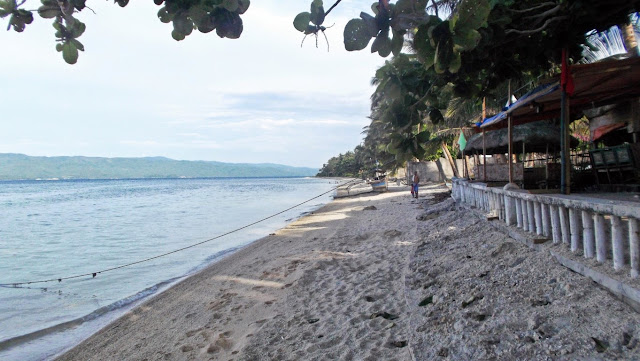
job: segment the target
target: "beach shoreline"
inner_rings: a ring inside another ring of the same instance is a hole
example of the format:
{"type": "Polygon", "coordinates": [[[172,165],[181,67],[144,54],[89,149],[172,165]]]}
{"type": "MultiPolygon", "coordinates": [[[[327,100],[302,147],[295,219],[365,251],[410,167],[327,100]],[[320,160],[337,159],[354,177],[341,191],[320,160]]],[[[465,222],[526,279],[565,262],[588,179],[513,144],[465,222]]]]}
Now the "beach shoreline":
{"type": "Polygon", "coordinates": [[[481,212],[460,207],[452,201],[445,186],[433,184],[421,187],[420,200],[412,199],[406,187],[391,187],[387,193],[365,193],[337,199],[268,236],[254,242],[150,299],[61,356],[59,360],[296,360],[369,360],[566,359],[636,358],[640,356],[640,316],[628,306],[585,278],[568,270],[552,260],[548,253],[534,251],[493,227],[481,212]]]}
{"type": "MultiPolygon", "coordinates": [[[[144,277],[131,273],[131,279],[150,286],[144,289],[134,288],[119,290],[117,294],[103,293],[109,298],[109,302],[101,302],[100,294],[94,293],[89,287],[92,283],[100,291],[106,277],[97,277],[98,283],[90,279],[85,282],[75,282],[85,286],[82,293],[74,293],[74,289],[67,282],[63,282],[59,288],[57,283],[47,291],[44,287],[38,295],[64,301],[73,295],[73,298],[92,297],[91,302],[99,306],[87,310],[79,309],[77,304],[64,305],[54,310],[60,309],[64,311],[67,307],[72,310],[76,309],[75,318],[67,318],[59,317],[56,324],[55,314],[43,307],[42,318],[49,317],[53,320],[50,324],[39,323],[30,323],[25,319],[17,329],[11,327],[10,323],[4,325],[14,331],[2,330],[7,334],[19,335],[17,337],[7,338],[0,343],[0,358],[6,358],[10,360],[36,360],[51,359],[60,353],[79,343],[131,309],[160,293],[168,287],[214,263],[230,250],[219,247],[213,249],[224,249],[208,256],[208,252],[212,247],[203,247],[196,260],[184,260],[181,273],[163,272],[171,278],[160,278],[163,274],[144,277]],[[43,324],[46,326],[31,332],[18,333],[22,327],[28,331],[33,330],[32,324],[36,327],[43,324]]],[[[230,243],[234,251],[252,242],[321,207],[332,199],[331,194],[326,194],[319,200],[313,200],[299,208],[288,211],[284,214],[257,226],[240,236],[227,237],[226,243],[230,243]]],[[[294,203],[301,202],[326,191],[335,192],[331,189],[347,179],[322,179],[323,188],[316,192],[296,192],[296,197],[277,198],[273,207],[263,209],[262,215],[289,207],[294,203]]],[[[240,225],[244,221],[240,220],[233,224],[226,223],[226,232],[231,226],[240,225]]],[[[24,306],[16,306],[16,311],[25,310],[24,306]]],[[[127,276],[126,271],[117,274],[127,276]]],[[[182,234],[175,234],[179,240],[182,234]]],[[[314,184],[320,184],[316,180],[314,184]]],[[[256,219],[261,217],[250,217],[256,219]]],[[[197,217],[196,212],[192,213],[197,217]]]]}

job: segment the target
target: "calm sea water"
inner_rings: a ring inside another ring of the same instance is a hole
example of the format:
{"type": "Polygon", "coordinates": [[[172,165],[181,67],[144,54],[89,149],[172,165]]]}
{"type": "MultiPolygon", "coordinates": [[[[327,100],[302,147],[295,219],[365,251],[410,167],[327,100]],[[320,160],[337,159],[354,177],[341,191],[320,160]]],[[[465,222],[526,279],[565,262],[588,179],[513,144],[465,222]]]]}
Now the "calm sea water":
{"type": "MultiPolygon", "coordinates": [[[[0,284],[44,280],[95,272],[140,260],[201,242],[269,216],[334,188],[336,180],[305,178],[227,178],[223,179],[175,179],[0,182],[0,284]]],[[[16,287],[0,287],[0,360],[38,360],[47,359],[77,343],[146,298],[240,247],[262,237],[330,201],[333,191],[304,205],[244,230],[165,257],[89,277],[16,287]]]]}

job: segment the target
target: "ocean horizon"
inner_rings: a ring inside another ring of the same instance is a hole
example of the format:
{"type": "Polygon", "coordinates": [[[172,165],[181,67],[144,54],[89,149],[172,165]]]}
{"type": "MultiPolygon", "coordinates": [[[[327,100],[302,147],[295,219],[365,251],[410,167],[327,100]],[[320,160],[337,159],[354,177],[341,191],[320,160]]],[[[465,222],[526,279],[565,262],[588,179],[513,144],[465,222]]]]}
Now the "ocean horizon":
{"type": "Polygon", "coordinates": [[[236,250],[267,235],[330,201],[337,180],[306,177],[282,177],[274,178],[227,177],[221,178],[167,178],[106,180],[0,181],[0,285],[0,317],[3,327],[0,331],[0,359],[17,360],[36,360],[51,359],[78,343],[133,307],[236,250]],[[317,196],[314,200],[232,234],[224,234],[280,212],[317,196]],[[184,248],[184,250],[144,262],[136,262],[184,248]],[[21,283],[43,280],[55,281],[26,284],[21,283]],[[116,268],[131,263],[136,263],[124,268],[116,268]]]}

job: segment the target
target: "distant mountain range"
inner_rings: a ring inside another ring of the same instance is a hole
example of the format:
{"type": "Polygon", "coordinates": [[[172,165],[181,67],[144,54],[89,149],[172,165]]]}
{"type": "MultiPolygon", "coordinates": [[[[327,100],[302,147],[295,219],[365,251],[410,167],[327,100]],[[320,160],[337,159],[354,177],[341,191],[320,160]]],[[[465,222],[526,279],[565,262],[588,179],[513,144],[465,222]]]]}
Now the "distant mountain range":
{"type": "Polygon", "coordinates": [[[278,177],[313,176],[317,174],[318,169],[302,167],[296,167],[274,164],[259,164],[227,163],[211,161],[185,161],[175,160],[163,157],[125,158],[113,158],[70,156],[51,157],[31,156],[20,154],[0,153],[0,180],[66,179],[110,179],[133,178],[168,178],[227,177],[278,177]]]}

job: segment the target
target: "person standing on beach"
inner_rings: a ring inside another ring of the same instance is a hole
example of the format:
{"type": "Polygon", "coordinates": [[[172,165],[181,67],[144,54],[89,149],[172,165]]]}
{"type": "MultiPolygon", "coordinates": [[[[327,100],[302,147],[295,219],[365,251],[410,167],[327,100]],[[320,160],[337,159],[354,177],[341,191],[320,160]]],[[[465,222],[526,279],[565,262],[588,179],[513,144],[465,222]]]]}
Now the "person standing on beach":
{"type": "Polygon", "coordinates": [[[420,179],[419,178],[417,171],[414,171],[414,174],[412,180],[411,193],[413,197],[418,198],[418,187],[420,179]]]}

